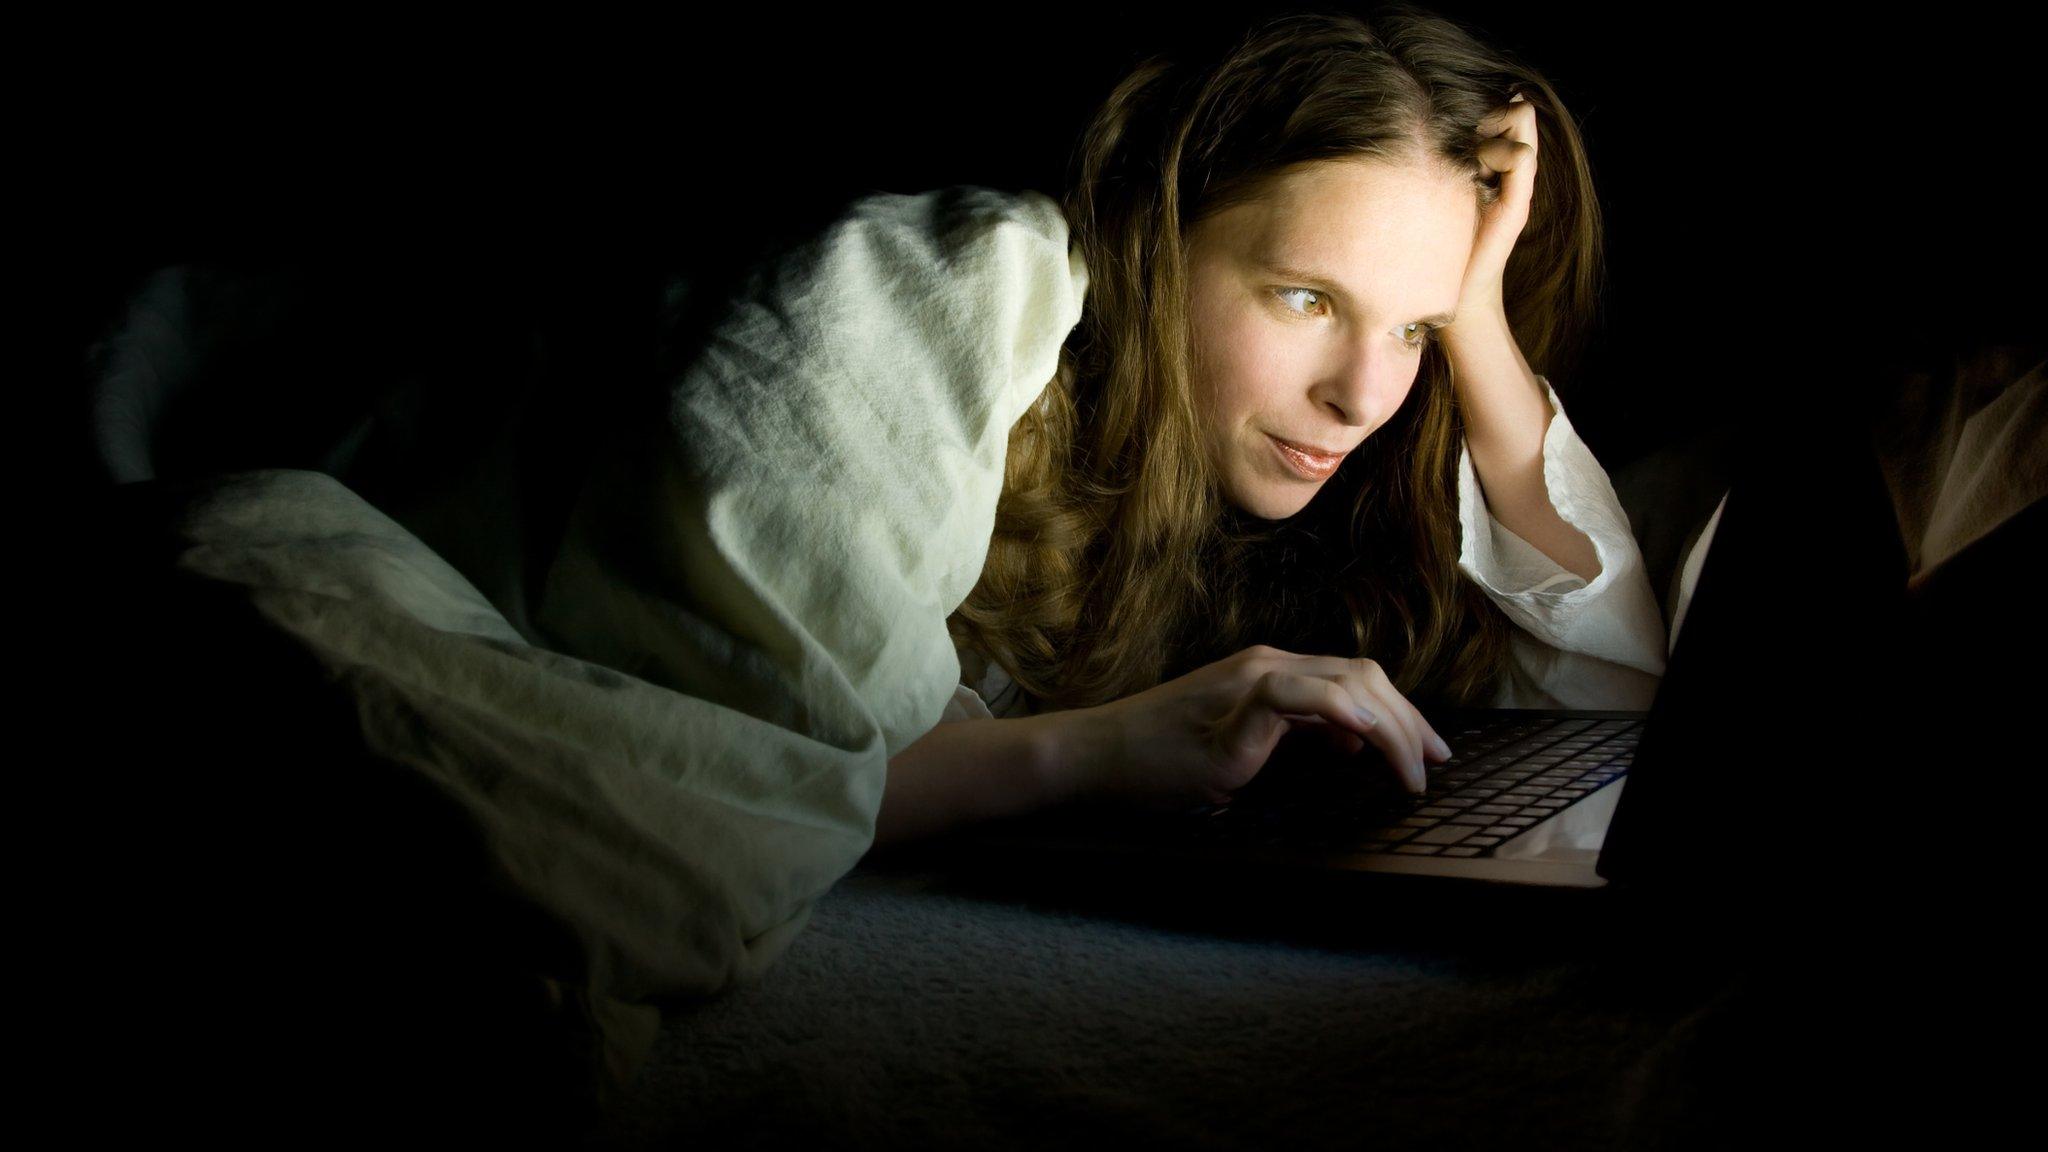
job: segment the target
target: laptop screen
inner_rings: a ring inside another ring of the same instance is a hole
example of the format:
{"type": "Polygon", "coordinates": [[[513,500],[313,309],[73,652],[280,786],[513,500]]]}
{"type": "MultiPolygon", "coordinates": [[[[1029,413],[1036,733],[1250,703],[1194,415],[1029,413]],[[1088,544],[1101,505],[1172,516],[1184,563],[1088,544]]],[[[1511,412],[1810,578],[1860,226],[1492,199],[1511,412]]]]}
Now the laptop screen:
{"type": "Polygon", "coordinates": [[[1897,783],[1903,767],[1886,759],[1882,734],[1911,692],[1886,650],[1903,612],[1907,563],[1894,511],[1871,441],[1854,422],[1812,414],[1770,423],[1738,439],[1730,485],[1701,566],[1596,869],[1617,886],[1787,897],[1829,883],[1845,802],[1897,783]]]}

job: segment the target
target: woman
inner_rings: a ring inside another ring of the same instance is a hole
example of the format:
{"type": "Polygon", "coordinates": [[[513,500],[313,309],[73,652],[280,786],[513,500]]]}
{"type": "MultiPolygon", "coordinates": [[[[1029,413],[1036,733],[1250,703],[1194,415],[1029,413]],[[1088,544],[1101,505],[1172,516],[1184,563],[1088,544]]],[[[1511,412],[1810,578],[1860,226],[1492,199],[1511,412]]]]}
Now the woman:
{"type": "Polygon", "coordinates": [[[1012,429],[995,534],[978,585],[949,621],[966,673],[948,720],[891,761],[877,844],[1079,796],[1113,796],[1161,808],[1220,802],[1251,779],[1290,728],[1320,726],[1350,753],[1372,744],[1416,791],[1449,750],[1412,703],[1647,708],[1666,655],[1663,617],[1611,484],[1532,365],[1563,361],[1585,335],[1600,257],[1599,211],[1575,128],[1541,75],[1437,16],[1399,4],[1371,16],[1292,15],[1269,22],[1212,60],[1146,60],[1116,87],[1089,124],[1063,207],[1092,278],[1087,309],[1039,403],[1012,429]]]}

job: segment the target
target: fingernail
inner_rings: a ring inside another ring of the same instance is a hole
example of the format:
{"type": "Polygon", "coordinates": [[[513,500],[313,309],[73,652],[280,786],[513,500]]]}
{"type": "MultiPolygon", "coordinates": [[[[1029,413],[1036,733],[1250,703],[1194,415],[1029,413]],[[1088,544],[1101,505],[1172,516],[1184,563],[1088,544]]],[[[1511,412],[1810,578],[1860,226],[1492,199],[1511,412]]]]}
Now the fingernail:
{"type": "Polygon", "coordinates": [[[1368,726],[1377,724],[1378,718],[1374,713],[1362,707],[1354,706],[1354,711],[1361,723],[1368,725],[1368,726]]]}

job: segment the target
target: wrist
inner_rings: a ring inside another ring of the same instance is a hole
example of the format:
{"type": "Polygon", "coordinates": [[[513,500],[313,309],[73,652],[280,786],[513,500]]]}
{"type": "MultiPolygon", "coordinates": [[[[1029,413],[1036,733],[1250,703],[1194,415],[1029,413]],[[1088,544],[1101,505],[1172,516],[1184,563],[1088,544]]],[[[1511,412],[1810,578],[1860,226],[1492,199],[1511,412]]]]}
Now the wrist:
{"type": "Polygon", "coordinates": [[[1044,713],[1028,718],[1035,725],[1033,762],[1044,795],[1055,804],[1099,798],[1116,792],[1117,768],[1122,762],[1122,730],[1105,705],[1044,713]]]}
{"type": "Polygon", "coordinates": [[[1504,338],[1512,342],[1512,330],[1507,320],[1502,299],[1496,295],[1483,294],[1460,301],[1457,321],[1437,332],[1438,341],[1446,347],[1446,351],[1490,344],[1504,338]]]}

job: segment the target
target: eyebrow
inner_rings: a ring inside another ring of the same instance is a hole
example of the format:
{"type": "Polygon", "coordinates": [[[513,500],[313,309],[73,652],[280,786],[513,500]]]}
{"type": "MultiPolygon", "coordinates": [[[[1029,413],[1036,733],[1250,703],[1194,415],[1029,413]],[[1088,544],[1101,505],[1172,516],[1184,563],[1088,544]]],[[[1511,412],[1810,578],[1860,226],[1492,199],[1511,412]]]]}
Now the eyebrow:
{"type": "MultiPolygon", "coordinates": [[[[1351,296],[1331,277],[1317,272],[1291,267],[1273,259],[1261,259],[1257,262],[1265,270],[1281,277],[1301,282],[1342,299],[1350,300],[1351,296]]],[[[1447,326],[1455,321],[1455,312],[1439,312],[1418,318],[1408,323],[1419,323],[1435,327],[1447,326]]]]}

